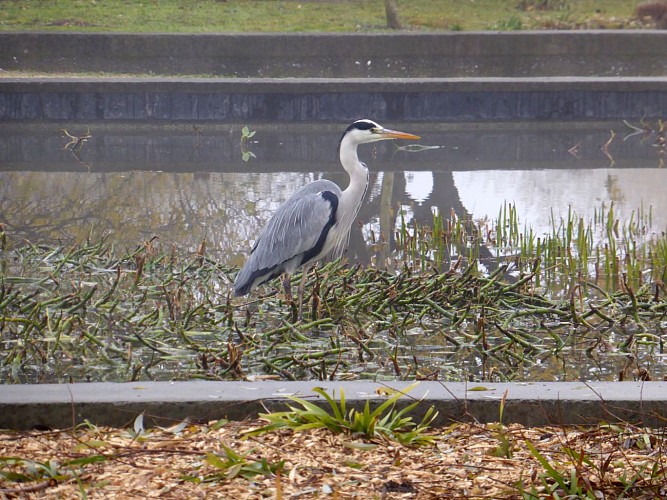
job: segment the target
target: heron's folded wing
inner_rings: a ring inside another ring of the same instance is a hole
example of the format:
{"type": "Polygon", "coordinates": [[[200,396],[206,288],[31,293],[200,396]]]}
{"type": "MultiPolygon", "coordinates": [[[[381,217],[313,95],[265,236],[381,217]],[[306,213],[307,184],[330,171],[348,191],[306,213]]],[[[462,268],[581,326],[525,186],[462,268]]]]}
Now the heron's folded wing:
{"type": "Polygon", "coordinates": [[[259,237],[248,263],[252,260],[254,269],[262,269],[280,265],[296,257],[313,251],[335,221],[338,199],[338,195],[329,190],[315,191],[304,191],[298,192],[283,205],[279,209],[275,214],[259,237]]]}

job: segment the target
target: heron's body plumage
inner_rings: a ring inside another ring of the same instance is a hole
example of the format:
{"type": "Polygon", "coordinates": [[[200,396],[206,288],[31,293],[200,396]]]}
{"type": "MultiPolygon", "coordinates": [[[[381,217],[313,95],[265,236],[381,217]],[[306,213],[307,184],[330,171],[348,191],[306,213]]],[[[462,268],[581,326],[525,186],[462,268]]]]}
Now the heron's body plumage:
{"type": "Polygon", "coordinates": [[[250,256],[236,278],[235,291],[237,295],[244,295],[259,285],[284,273],[293,273],[301,266],[325,257],[333,251],[334,243],[331,233],[336,233],[341,226],[337,224],[338,206],[342,192],[336,184],[327,180],[318,180],[303,187],[294,193],[278,210],[261,233],[253,246],[250,256]]]}
{"type": "Polygon", "coordinates": [[[246,295],[259,285],[282,274],[291,275],[300,267],[322,259],[335,259],[342,255],[349,242],[350,230],[360,208],[368,186],[368,169],[357,157],[357,144],[392,138],[419,138],[410,134],[388,130],[369,120],[359,120],[348,127],[342,136],[339,147],[340,161],[351,178],[348,187],[343,191],[334,183],[328,180],[317,180],[299,189],[279,208],[258,237],[245,264],[237,276],[234,285],[235,296],[246,295]]]}

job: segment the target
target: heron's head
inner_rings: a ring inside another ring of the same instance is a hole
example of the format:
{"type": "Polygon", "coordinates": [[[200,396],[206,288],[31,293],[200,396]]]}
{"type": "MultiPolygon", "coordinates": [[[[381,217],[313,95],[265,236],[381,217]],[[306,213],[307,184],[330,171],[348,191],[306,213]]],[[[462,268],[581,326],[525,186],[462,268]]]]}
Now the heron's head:
{"type": "Polygon", "coordinates": [[[420,136],[393,130],[386,129],[374,121],[367,119],[361,119],[354,122],[345,130],[341,139],[341,144],[347,137],[354,145],[392,139],[406,139],[419,140],[420,136]]]}

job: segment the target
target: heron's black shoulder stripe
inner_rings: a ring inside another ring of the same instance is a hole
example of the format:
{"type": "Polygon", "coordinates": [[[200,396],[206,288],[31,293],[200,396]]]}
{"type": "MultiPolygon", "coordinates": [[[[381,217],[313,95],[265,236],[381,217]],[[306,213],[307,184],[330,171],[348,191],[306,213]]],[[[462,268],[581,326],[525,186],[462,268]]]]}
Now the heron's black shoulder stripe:
{"type": "Polygon", "coordinates": [[[323,191],[319,194],[332,205],[332,212],[329,219],[333,218],[335,224],[335,216],[338,206],[339,200],[337,195],[330,191],[323,191]]]}
{"type": "Polygon", "coordinates": [[[303,265],[311,260],[321,252],[326,240],[331,227],[336,223],[339,200],[337,195],[330,191],[324,191],[320,194],[331,206],[331,211],[328,220],[323,228],[317,241],[314,246],[302,254],[301,264],[303,265]]]}

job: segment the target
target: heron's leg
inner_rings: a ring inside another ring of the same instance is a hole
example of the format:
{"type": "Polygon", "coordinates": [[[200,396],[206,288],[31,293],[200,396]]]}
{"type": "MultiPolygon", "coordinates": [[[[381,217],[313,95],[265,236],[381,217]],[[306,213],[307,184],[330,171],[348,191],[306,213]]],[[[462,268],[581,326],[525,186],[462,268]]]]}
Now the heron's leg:
{"type": "Polygon", "coordinates": [[[299,319],[303,319],[303,314],[302,316],[303,308],[303,297],[306,279],[308,271],[311,266],[307,265],[303,267],[302,275],[298,289],[298,301],[299,299],[298,308],[298,315],[299,319]]]}
{"type": "Polygon", "coordinates": [[[292,275],[285,273],[283,279],[283,286],[285,291],[286,301],[289,307],[291,314],[291,319],[292,323],[297,323],[299,318],[299,314],[297,306],[294,301],[291,290],[291,284],[290,280],[292,275]]]}
{"type": "Polygon", "coordinates": [[[285,293],[286,299],[289,302],[293,302],[293,298],[291,290],[291,276],[288,272],[283,275],[283,285],[285,293]]]}

